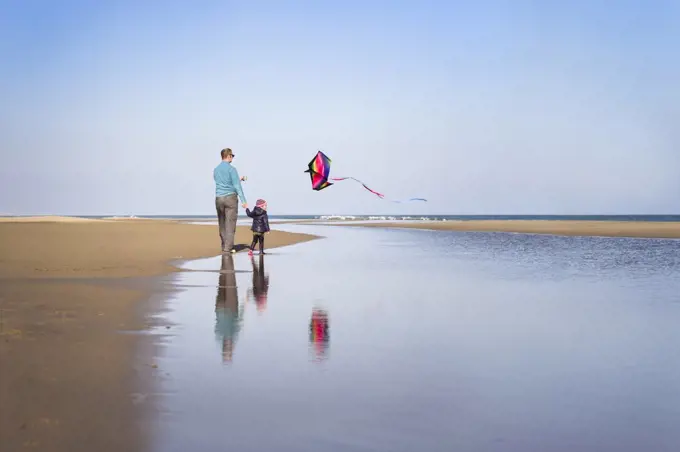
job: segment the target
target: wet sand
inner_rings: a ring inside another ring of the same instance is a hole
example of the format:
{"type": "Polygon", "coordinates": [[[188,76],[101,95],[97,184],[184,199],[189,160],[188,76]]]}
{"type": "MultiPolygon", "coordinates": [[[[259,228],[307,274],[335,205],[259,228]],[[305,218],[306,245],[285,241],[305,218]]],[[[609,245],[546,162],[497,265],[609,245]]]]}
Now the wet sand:
{"type": "MultiPolygon", "coordinates": [[[[169,260],[208,257],[220,254],[217,227],[156,220],[96,220],[49,217],[43,218],[0,219],[0,390],[0,450],[101,451],[140,451],[145,449],[146,437],[140,415],[145,406],[135,394],[135,385],[156,372],[152,362],[138,362],[141,336],[120,334],[119,330],[137,330],[145,327],[140,302],[149,298],[153,280],[138,289],[122,283],[126,277],[149,277],[177,271],[169,260]],[[96,285],[92,278],[110,283],[96,285]]],[[[267,249],[314,239],[313,235],[271,231],[266,240],[267,249]]],[[[244,227],[238,227],[236,244],[249,243],[251,233],[244,227]]]]}
{"type": "Polygon", "coordinates": [[[338,224],[343,226],[370,227],[410,228],[434,230],[480,232],[505,232],[579,236],[623,237],[640,238],[680,238],[680,222],[640,222],[608,221],[579,221],[557,220],[472,220],[470,221],[423,222],[404,223],[398,222],[380,222],[357,224],[338,224]]]}

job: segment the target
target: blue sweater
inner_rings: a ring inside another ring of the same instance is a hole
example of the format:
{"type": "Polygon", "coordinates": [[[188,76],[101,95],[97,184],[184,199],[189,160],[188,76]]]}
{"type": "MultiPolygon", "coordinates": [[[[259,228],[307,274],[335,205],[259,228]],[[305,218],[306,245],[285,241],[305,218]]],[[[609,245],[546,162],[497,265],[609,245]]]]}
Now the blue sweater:
{"type": "Polygon", "coordinates": [[[236,168],[226,161],[223,161],[215,167],[213,173],[216,189],[216,197],[228,195],[236,193],[243,204],[247,202],[241,186],[240,179],[236,168]]]}

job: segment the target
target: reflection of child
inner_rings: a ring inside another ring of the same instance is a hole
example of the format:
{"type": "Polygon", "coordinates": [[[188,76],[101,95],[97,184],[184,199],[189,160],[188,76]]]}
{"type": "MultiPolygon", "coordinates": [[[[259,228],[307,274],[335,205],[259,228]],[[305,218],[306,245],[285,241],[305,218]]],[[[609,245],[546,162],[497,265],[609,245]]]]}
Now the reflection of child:
{"type": "Polygon", "coordinates": [[[261,313],[266,309],[267,303],[267,297],[269,286],[269,277],[265,274],[264,261],[264,257],[260,256],[259,265],[255,264],[254,258],[251,257],[251,262],[253,270],[252,286],[248,291],[247,295],[248,299],[252,295],[255,300],[256,307],[258,312],[261,313]]]}
{"type": "Polygon", "coordinates": [[[246,214],[253,219],[253,223],[251,229],[253,232],[253,240],[250,247],[249,254],[252,255],[255,246],[259,241],[259,248],[260,254],[264,254],[264,234],[270,232],[267,210],[267,205],[266,201],[262,199],[257,199],[256,206],[252,211],[246,207],[246,214]]]}

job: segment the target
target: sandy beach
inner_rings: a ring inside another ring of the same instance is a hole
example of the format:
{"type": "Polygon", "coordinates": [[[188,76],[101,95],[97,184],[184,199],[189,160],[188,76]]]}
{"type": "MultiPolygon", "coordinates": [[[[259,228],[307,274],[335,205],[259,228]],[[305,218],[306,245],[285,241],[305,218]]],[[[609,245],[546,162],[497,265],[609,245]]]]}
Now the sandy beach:
{"type": "MultiPolygon", "coordinates": [[[[149,220],[95,220],[71,218],[47,217],[38,219],[27,218],[16,221],[6,220],[0,222],[0,278],[91,277],[105,277],[152,276],[171,272],[177,269],[167,261],[175,259],[193,259],[220,254],[217,225],[196,225],[171,221],[149,220]]],[[[272,231],[266,238],[265,247],[269,248],[287,245],[315,238],[310,235],[272,231]]],[[[247,227],[237,227],[236,243],[249,244],[252,236],[247,227]]]]}
{"type": "MultiPolygon", "coordinates": [[[[217,226],[183,224],[178,222],[150,220],[98,220],[53,217],[0,219],[0,385],[0,434],[2,450],[99,451],[143,450],[145,443],[144,427],[136,422],[141,409],[132,382],[154,374],[154,365],[150,362],[133,367],[140,340],[139,336],[118,334],[118,330],[134,330],[144,327],[139,301],[148,300],[153,285],[132,288],[121,283],[121,278],[155,276],[178,270],[168,261],[214,256],[220,253],[217,226]],[[95,283],[90,278],[104,279],[108,284],[95,283]]],[[[314,239],[316,236],[273,231],[266,238],[266,249],[314,239]]],[[[236,244],[250,243],[250,231],[245,227],[237,227],[236,244]]]]}
{"type": "Polygon", "coordinates": [[[359,224],[343,223],[339,221],[338,225],[346,226],[365,227],[413,228],[420,229],[454,231],[483,232],[505,232],[581,236],[626,237],[649,238],[680,238],[680,222],[640,222],[608,221],[526,220],[473,220],[471,221],[422,222],[407,223],[403,222],[380,222],[359,224]]]}

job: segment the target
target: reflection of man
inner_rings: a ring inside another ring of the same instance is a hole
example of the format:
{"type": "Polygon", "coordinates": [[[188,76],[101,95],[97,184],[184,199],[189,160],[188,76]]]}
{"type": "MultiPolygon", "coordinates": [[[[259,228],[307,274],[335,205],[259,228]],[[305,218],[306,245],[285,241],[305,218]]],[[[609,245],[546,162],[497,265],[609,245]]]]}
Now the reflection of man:
{"type": "Polygon", "coordinates": [[[242,314],[239,305],[233,258],[232,254],[223,254],[215,305],[216,318],[215,333],[218,339],[222,341],[222,353],[224,362],[231,361],[234,345],[241,326],[242,314]]]}
{"type": "Polygon", "coordinates": [[[219,228],[219,232],[221,240],[222,252],[235,252],[234,245],[234,239],[236,227],[238,210],[238,198],[240,198],[244,209],[248,206],[241,186],[241,182],[244,178],[239,177],[237,170],[232,164],[234,154],[230,148],[226,148],[221,151],[222,161],[214,169],[213,174],[215,185],[216,196],[215,201],[219,228]]]}
{"type": "Polygon", "coordinates": [[[261,253],[259,256],[259,265],[256,265],[254,258],[251,255],[251,261],[253,273],[252,286],[248,292],[248,296],[252,295],[255,301],[258,312],[262,312],[266,309],[267,301],[267,297],[269,286],[269,276],[265,274],[264,261],[264,257],[261,253]]]}

